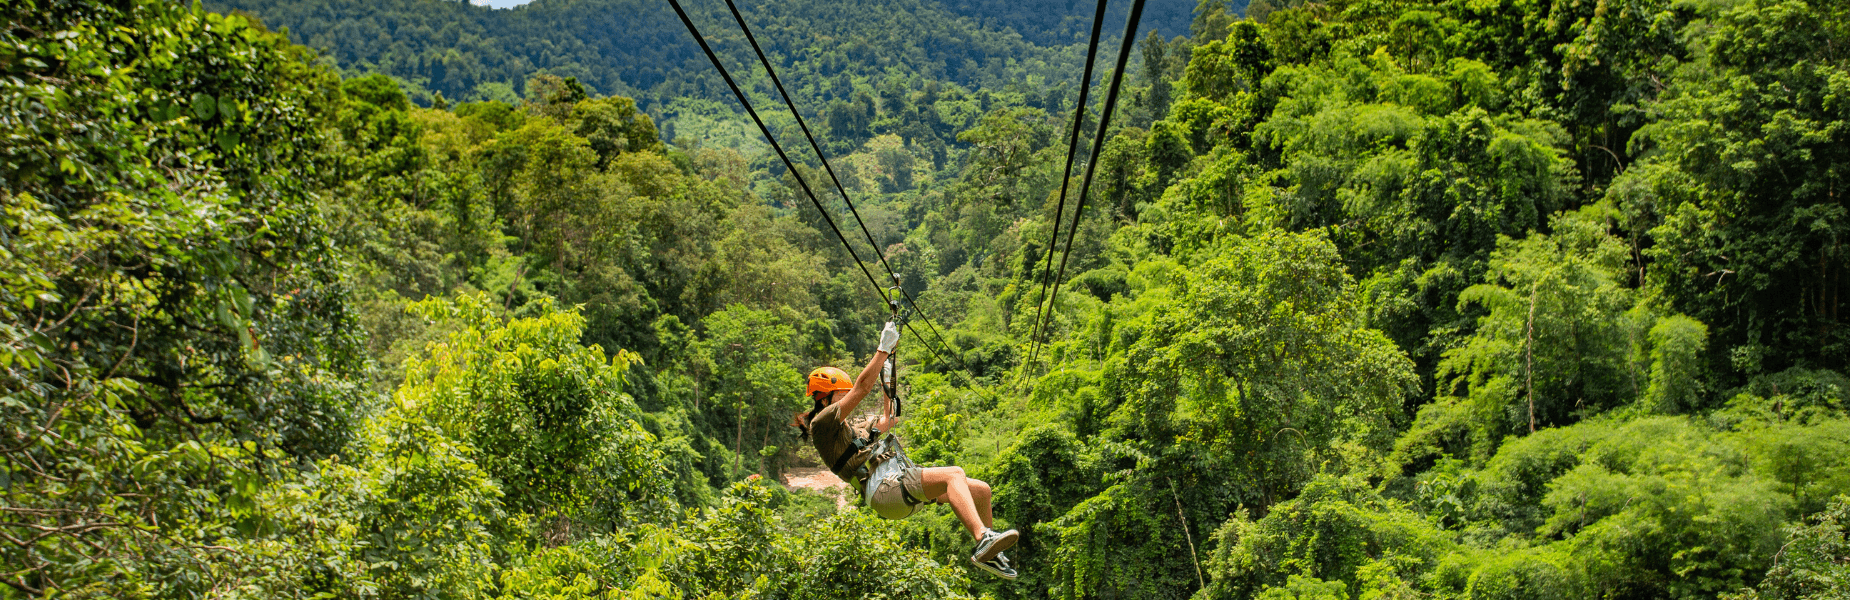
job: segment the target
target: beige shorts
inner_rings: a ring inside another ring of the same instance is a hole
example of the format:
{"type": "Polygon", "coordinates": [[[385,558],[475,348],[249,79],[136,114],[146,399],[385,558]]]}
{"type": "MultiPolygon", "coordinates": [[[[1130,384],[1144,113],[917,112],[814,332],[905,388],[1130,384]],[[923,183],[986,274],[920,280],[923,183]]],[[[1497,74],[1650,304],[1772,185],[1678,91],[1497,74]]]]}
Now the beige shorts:
{"type": "Polygon", "coordinates": [[[895,520],[907,518],[922,508],[926,499],[924,495],[921,467],[903,465],[903,461],[890,459],[875,467],[866,484],[865,495],[868,506],[883,518],[895,520]],[[914,503],[908,503],[906,497],[909,493],[914,503]]]}

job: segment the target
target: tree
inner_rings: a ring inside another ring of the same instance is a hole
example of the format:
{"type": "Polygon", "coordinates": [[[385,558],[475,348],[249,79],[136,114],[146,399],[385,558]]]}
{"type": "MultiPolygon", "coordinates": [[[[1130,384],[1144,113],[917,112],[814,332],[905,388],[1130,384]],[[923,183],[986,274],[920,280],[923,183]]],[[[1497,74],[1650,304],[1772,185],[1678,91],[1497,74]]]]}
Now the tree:
{"type": "Polygon", "coordinates": [[[454,320],[457,328],[446,341],[432,344],[424,356],[407,362],[406,382],[394,399],[404,410],[428,419],[471,450],[470,459],[499,484],[508,510],[524,514],[539,531],[536,536],[559,544],[590,531],[604,530],[670,511],[673,494],[656,439],[638,424],[639,410],[623,391],[625,372],[638,357],[621,349],[608,359],[601,348],[579,345],[585,319],[574,311],[556,311],[543,301],[533,316],[503,321],[493,300],[482,293],[449,300],[433,299],[412,305],[421,315],[440,322],[454,320]]]}
{"type": "Polygon", "coordinates": [[[0,14],[9,75],[0,84],[6,142],[0,152],[0,399],[0,473],[6,480],[0,530],[10,541],[1,549],[10,596],[171,597],[206,594],[216,583],[209,566],[224,558],[221,540],[238,534],[263,483],[340,450],[349,439],[362,356],[324,218],[310,191],[329,164],[318,134],[328,121],[337,83],[331,71],[309,66],[302,51],[247,21],[160,2],[96,3],[28,0],[0,14]]]}
{"type": "MultiPolygon", "coordinates": [[[[1422,411],[1422,419],[1444,419],[1442,405],[1458,401],[1468,407],[1469,453],[1485,459],[1505,436],[1532,433],[1541,428],[1573,422],[1577,416],[1641,399],[1648,385],[1660,385],[1632,360],[1635,348],[1646,348],[1645,327],[1635,321],[1642,317],[1626,312],[1636,301],[1622,283],[1626,278],[1625,250],[1595,207],[1557,217],[1554,235],[1533,235],[1521,241],[1504,238],[1489,262],[1488,282],[1469,287],[1459,296],[1461,305],[1477,304],[1488,310],[1465,343],[1445,353],[1437,374],[1443,385],[1439,402],[1422,411]]],[[[1680,379],[1661,383],[1671,389],[1685,389],[1687,370],[1673,366],[1663,375],[1680,379]]],[[[1663,351],[1678,356],[1687,351],[1687,343],[1663,351]]]]}
{"type": "Polygon", "coordinates": [[[735,304],[709,315],[703,321],[707,334],[702,346],[715,368],[708,394],[718,408],[727,409],[716,414],[729,412],[734,416],[733,471],[727,479],[736,477],[746,449],[743,445],[748,422],[759,435],[758,448],[766,447],[774,429],[787,436],[788,415],[803,408],[799,396],[803,387],[795,347],[797,331],[771,311],[751,309],[735,304]]]}
{"type": "Polygon", "coordinates": [[[663,148],[657,137],[657,129],[649,116],[640,112],[632,99],[616,96],[579,101],[572,109],[568,120],[576,123],[572,133],[586,139],[598,156],[597,169],[606,169],[613,158],[624,152],[653,151],[660,152],[663,148]]]}
{"type": "Polygon", "coordinates": [[[1198,598],[1349,598],[1346,589],[1357,589],[1356,597],[1407,598],[1413,584],[1459,548],[1448,532],[1402,504],[1381,496],[1357,477],[1343,478],[1320,474],[1298,497],[1275,505],[1264,517],[1255,519],[1241,510],[1212,534],[1218,543],[1207,567],[1213,581],[1198,598]]]}
{"type": "Polygon", "coordinates": [[[1850,329],[1842,326],[1842,291],[1850,263],[1845,260],[1841,241],[1850,230],[1850,215],[1841,206],[1850,149],[1840,99],[1850,83],[1841,39],[1831,40],[1824,11],[1802,2],[1747,2],[1716,14],[1714,32],[1703,40],[1705,60],[1688,68],[1704,70],[1668,89],[1658,105],[1664,116],[1641,129],[1635,153],[1650,155],[1645,164],[1630,170],[1614,193],[1662,217],[1648,232],[1655,244],[1647,250],[1653,284],[1661,287],[1677,309],[1709,324],[1715,349],[1765,345],[1764,368],[1773,372],[1792,366],[1844,369],[1850,329]]]}
{"type": "Polygon", "coordinates": [[[1224,514],[1240,503],[1266,505],[1294,494],[1326,463],[1367,471],[1370,451],[1386,447],[1401,398],[1414,390],[1411,362],[1378,332],[1358,326],[1360,294],[1338,261],[1334,246],[1320,235],[1270,231],[1249,239],[1232,236],[1195,268],[1172,274],[1170,295],[1122,326],[1127,331],[1114,346],[1105,377],[1116,402],[1105,437],[1125,446],[1110,461],[1135,470],[1045,526],[1059,541],[1053,556],[1059,594],[1085,598],[1106,591],[1173,594],[1200,584],[1197,569],[1175,559],[1178,548],[1194,546],[1189,506],[1206,515],[1224,514]]]}
{"type": "Polygon", "coordinates": [[[1774,565],[1760,584],[1739,594],[1724,597],[1742,600],[1780,600],[1808,598],[1827,598],[1850,593],[1850,570],[1843,559],[1850,554],[1843,523],[1850,518],[1850,497],[1839,496],[1823,511],[1790,528],[1788,542],[1779,552],[1774,565]]]}
{"type": "Polygon", "coordinates": [[[1334,247],[1319,235],[1267,232],[1250,239],[1234,238],[1177,283],[1176,303],[1154,314],[1151,331],[1128,348],[1122,389],[1127,401],[1111,418],[1125,434],[1155,442],[1173,435],[1199,440],[1218,457],[1242,456],[1254,451],[1288,460],[1264,469],[1270,474],[1244,484],[1248,492],[1282,495],[1303,481],[1309,463],[1294,464],[1297,448],[1320,449],[1337,440],[1384,445],[1399,398],[1413,391],[1412,372],[1404,355],[1377,332],[1355,324],[1360,298],[1352,280],[1337,262],[1334,247]],[[1290,452],[1274,441],[1283,433],[1299,438],[1290,452]]]}

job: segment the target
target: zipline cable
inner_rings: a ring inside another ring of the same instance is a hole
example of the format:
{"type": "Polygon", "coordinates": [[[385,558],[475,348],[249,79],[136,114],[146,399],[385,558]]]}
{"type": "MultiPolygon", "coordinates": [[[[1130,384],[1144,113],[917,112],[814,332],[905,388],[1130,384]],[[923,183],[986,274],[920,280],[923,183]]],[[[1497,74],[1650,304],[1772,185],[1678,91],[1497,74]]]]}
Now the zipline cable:
{"type": "Polygon", "coordinates": [[[807,196],[818,209],[826,223],[843,243],[852,258],[884,302],[888,299],[885,290],[867,269],[834,221],[820,203],[807,183],[738,86],[677,0],[668,1],[710,61],[753,120],[807,196]]]}
{"type": "MultiPolygon", "coordinates": [[[[678,0],[669,0],[670,4],[715,68],[748,113],[789,171],[797,180],[805,194],[817,208],[830,228],[842,242],[852,258],[883,301],[891,302],[884,289],[871,274],[827,211],[814,194],[806,180],[787,155],[724,66],[685,11],[678,0]]],[[[931,351],[934,357],[938,357],[938,351],[928,344],[927,349],[931,351]]]]}
{"type": "MultiPolygon", "coordinates": [[[[734,0],[725,0],[730,12],[769,75],[782,100],[796,120],[803,135],[820,161],[826,173],[849,209],[883,268],[898,282],[898,274],[890,264],[858,212],[845,189],[793,101],[742,15],[734,0]]],[[[912,296],[901,287],[897,290],[913,308],[942,346],[951,347],[932,323],[912,296]]],[[[959,366],[968,370],[959,357],[952,355],[958,359],[959,366]]],[[[918,332],[908,323],[907,327],[918,332]]],[[[1051,265],[1051,250],[1048,258],[1051,265]]],[[[1105,0],[1100,0],[1101,7],[1105,0]]]]}
{"type": "MultiPolygon", "coordinates": [[[[1063,252],[1058,273],[1053,280],[1053,288],[1049,298],[1048,325],[1053,315],[1052,306],[1057,296],[1083,211],[1098,161],[1098,157],[1106,137],[1109,124],[1120,89],[1122,79],[1135,39],[1135,32],[1139,23],[1145,0],[1135,0],[1129,16],[1116,65],[1101,113],[1101,119],[1091,151],[1092,160],[1088,161],[1082,180],[1082,185],[1075,212],[1063,252]]],[[[1041,344],[1037,340],[1029,357],[1030,364],[1035,358],[1041,344]]]]}
{"type": "Polygon", "coordinates": [[[1064,169],[1061,188],[1052,230],[1046,251],[1044,264],[1039,275],[1041,282],[1040,290],[1037,296],[1037,311],[1031,332],[1031,344],[1038,340],[1042,306],[1048,290],[1048,279],[1051,275],[1054,249],[1058,242],[1059,227],[1062,221],[1080,134],[1087,108],[1087,100],[1108,0],[1098,0],[1092,25],[1090,40],[1069,139],[1069,147],[1064,169]]]}

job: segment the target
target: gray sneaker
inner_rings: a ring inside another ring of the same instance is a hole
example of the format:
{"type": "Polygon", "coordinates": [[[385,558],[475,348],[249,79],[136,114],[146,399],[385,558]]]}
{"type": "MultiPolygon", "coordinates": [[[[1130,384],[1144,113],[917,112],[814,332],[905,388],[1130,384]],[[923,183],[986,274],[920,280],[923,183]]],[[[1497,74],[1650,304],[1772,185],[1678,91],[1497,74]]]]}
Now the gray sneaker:
{"type": "Polygon", "coordinates": [[[972,563],[981,569],[991,573],[1007,580],[1015,580],[1019,574],[1012,568],[1006,556],[1001,553],[997,553],[996,557],[989,561],[977,561],[975,556],[972,557],[972,563]]]}
{"type": "Polygon", "coordinates": [[[1019,538],[1019,533],[1013,529],[1002,532],[997,532],[992,529],[986,529],[981,538],[977,541],[972,561],[979,563],[984,563],[995,559],[997,555],[1013,546],[1019,538]]]}

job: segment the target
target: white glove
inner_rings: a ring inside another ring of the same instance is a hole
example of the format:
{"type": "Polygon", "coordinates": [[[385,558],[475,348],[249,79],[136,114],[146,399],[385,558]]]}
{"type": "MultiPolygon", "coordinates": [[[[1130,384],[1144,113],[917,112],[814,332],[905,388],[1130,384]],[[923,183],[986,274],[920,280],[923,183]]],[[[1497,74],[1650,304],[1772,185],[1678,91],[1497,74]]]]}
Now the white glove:
{"type": "Polygon", "coordinates": [[[895,348],[900,339],[901,335],[898,326],[895,322],[887,322],[880,335],[880,339],[877,348],[881,352],[891,353],[895,348]]]}

